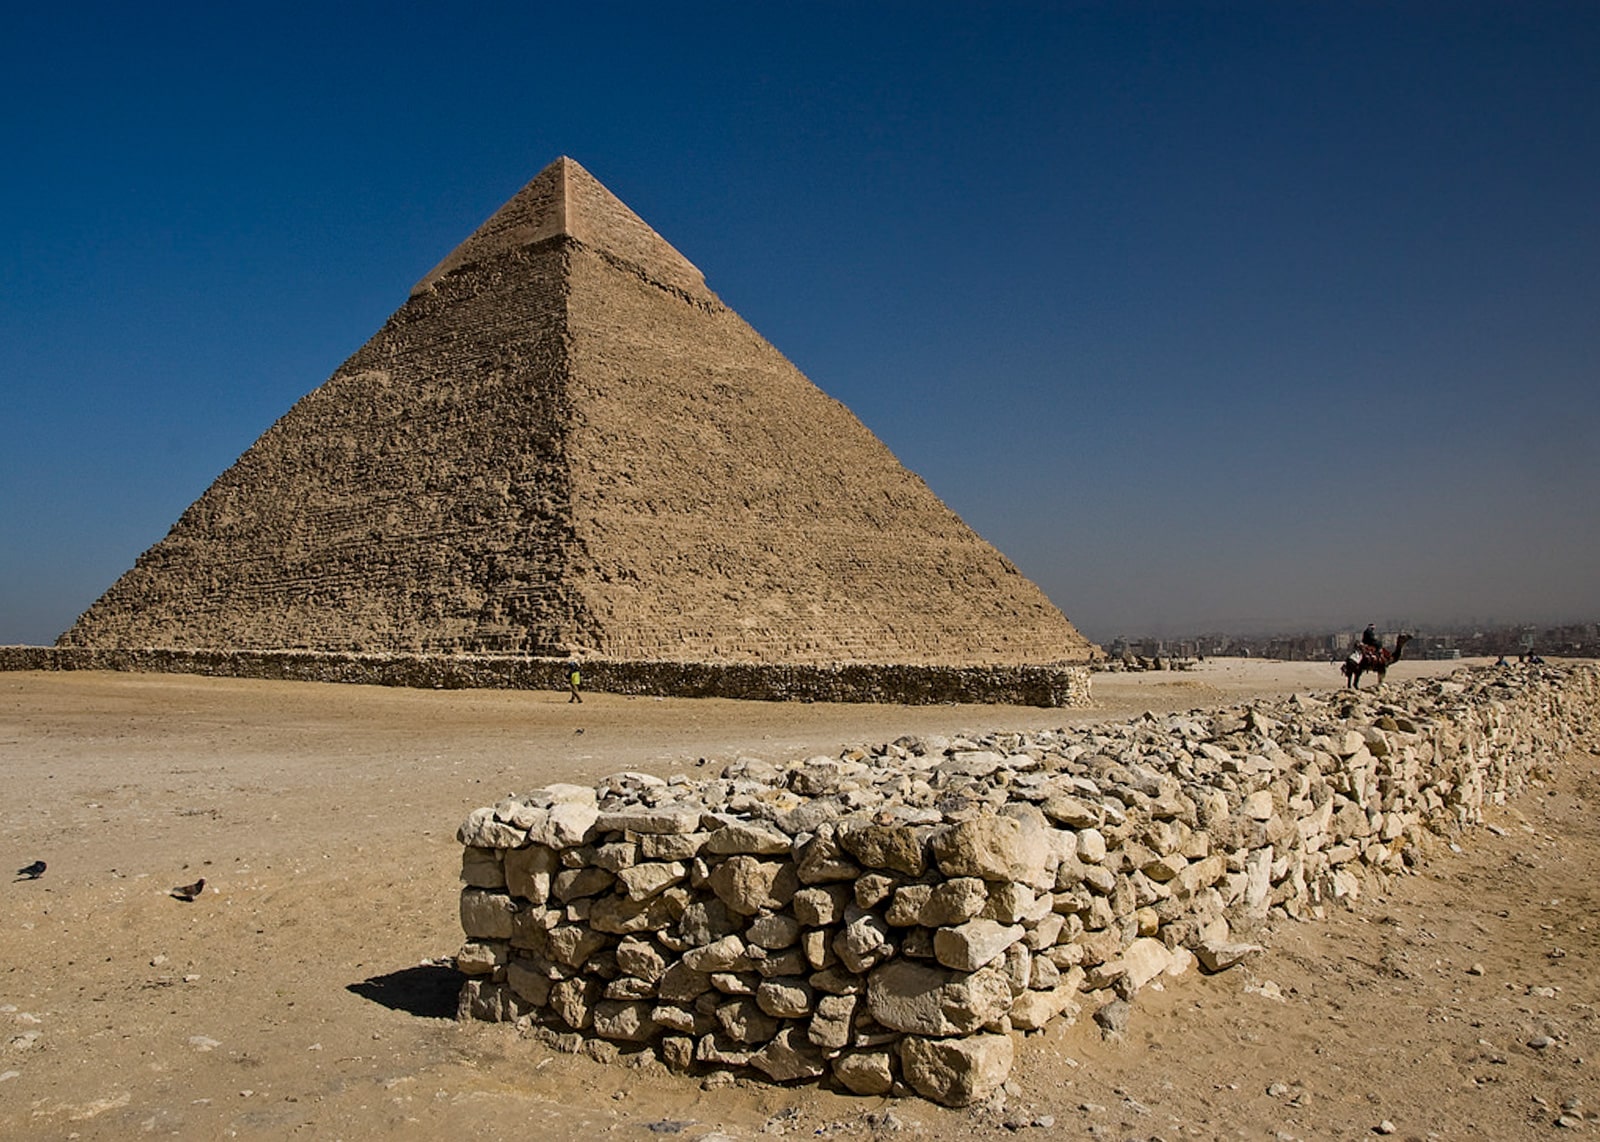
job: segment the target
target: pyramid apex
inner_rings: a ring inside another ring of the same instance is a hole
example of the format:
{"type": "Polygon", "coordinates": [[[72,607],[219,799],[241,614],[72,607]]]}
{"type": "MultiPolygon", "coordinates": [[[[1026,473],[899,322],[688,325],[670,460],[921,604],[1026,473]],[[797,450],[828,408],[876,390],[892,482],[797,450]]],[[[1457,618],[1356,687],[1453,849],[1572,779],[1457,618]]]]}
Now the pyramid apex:
{"type": "Polygon", "coordinates": [[[412,289],[413,296],[427,291],[440,279],[461,268],[558,237],[570,238],[630,263],[648,279],[700,298],[712,298],[701,272],[573,158],[563,155],[557,157],[448,255],[412,289]]]}

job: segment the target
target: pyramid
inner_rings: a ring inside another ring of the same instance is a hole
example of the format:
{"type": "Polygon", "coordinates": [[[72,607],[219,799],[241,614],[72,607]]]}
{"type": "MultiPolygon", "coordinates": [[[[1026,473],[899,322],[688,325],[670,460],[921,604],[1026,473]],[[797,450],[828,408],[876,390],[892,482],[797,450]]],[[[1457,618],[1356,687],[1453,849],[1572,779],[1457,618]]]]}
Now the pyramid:
{"type": "Polygon", "coordinates": [[[636,661],[1018,665],[1085,662],[1093,649],[1035,585],[971,530],[841,404],[823,393],[707,288],[702,273],[573,160],[558,158],[420,281],[407,302],[333,376],[294,405],[57,642],[66,647],[584,655],[636,661]]]}

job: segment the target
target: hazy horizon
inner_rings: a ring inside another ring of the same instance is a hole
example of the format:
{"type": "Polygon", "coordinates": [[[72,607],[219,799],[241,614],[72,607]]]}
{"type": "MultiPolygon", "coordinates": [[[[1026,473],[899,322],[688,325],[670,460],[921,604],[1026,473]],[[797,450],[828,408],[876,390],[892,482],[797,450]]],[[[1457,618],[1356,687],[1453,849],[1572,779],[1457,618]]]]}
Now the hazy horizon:
{"type": "Polygon", "coordinates": [[[19,8],[9,20],[0,191],[0,374],[7,384],[0,480],[0,643],[51,643],[268,427],[376,332],[418,279],[557,154],[577,159],[707,275],[708,285],[826,392],[840,400],[1095,641],[1173,631],[1353,628],[1390,616],[1443,625],[1461,616],[1506,616],[1503,623],[1584,621],[1599,613],[1600,497],[1600,6],[1591,4],[858,6],[658,8],[406,10],[360,4],[231,10],[193,4],[19,8]]]}

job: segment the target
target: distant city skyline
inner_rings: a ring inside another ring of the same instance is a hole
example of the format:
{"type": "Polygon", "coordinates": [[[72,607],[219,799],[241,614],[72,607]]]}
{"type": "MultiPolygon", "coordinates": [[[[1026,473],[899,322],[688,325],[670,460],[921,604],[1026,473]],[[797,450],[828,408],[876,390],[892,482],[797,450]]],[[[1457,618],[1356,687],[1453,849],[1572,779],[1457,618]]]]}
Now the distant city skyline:
{"type": "Polygon", "coordinates": [[[53,642],[268,426],[371,336],[421,276],[557,154],[581,162],[706,274],[708,285],[823,389],[849,407],[978,532],[1006,553],[1088,637],[1335,629],[1398,617],[1437,624],[1588,621],[1600,557],[1600,215],[1600,7],[1586,3],[1075,6],[856,5],[782,8],[392,9],[363,3],[233,10],[182,3],[151,10],[97,4],[17,9],[8,19],[1,194],[0,644],[53,642]]]}
{"type": "MultiPolygon", "coordinates": [[[[1549,657],[1600,658],[1600,622],[1549,625],[1517,624],[1502,626],[1433,627],[1415,624],[1401,624],[1376,631],[1384,645],[1394,646],[1402,634],[1410,635],[1405,657],[1419,659],[1536,654],[1549,657]]],[[[1217,656],[1247,656],[1302,661],[1340,661],[1363,635],[1349,628],[1336,631],[1310,631],[1243,634],[1208,632],[1171,637],[1137,636],[1116,638],[1103,645],[1111,658],[1174,659],[1217,656]]]]}

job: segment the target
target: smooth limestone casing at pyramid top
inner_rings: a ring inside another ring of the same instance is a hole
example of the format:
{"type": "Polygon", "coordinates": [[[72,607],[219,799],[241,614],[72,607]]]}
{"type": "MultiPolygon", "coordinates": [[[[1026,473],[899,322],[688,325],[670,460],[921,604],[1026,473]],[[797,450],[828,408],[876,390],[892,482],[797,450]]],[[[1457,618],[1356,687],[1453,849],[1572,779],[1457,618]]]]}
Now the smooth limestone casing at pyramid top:
{"type": "Polygon", "coordinates": [[[842,405],[822,392],[705,287],[701,273],[577,164],[563,157],[547,168],[434,269],[368,344],[268,430],[57,643],[64,647],[592,654],[613,659],[798,663],[1044,664],[1086,662],[1093,648],[1030,580],[973,532],[842,405]]]}

